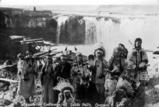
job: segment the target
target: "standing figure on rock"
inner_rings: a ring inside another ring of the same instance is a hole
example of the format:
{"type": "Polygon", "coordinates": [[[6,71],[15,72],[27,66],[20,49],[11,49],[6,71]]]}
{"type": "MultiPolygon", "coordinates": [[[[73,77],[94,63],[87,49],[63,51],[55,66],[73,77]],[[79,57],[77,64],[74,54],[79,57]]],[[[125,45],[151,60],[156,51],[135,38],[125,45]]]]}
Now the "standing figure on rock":
{"type": "Polygon", "coordinates": [[[18,71],[19,82],[18,91],[18,95],[19,95],[23,96],[27,103],[30,103],[29,97],[30,98],[31,96],[32,98],[35,92],[35,72],[33,64],[33,59],[32,59],[30,55],[30,57],[26,57],[24,60],[24,58],[20,53],[18,56],[19,60],[17,65],[18,71]]]}
{"type": "Polygon", "coordinates": [[[46,104],[49,103],[54,103],[55,101],[53,89],[54,85],[55,87],[54,82],[54,78],[55,80],[54,74],[52,62],[52,59],[49,55],[47,59],[46,58],[46,63],[42,69],[41,76],[40,75],[41,82],[43,93],[42,98],[42,102],[46,104]]]}
{"type": "Polygon", "coordinates": [[[145,93],[144,89],[145,91],[145,86],[147,83],[148,77],[147,66],[148,62],[148,58],[147,54],[143,48],[142,47],[142,39],[140,38],[136,38],[134,43],[134,47],[128,59],[128,66],[131,66],[135,72],[135,80],[137,85],[139,83],[140,85],[137,91],[138,91],[136,95],[138,96],[135,96],[139,99],[135,101],[139,102],[138,103],[138,105],[137,103],[138,107],[140,107],[144,106],[145,101],[144,100],[145,93]]]}
{"type": "Polygon", "coordinates": [[[96,48],[94,52],[95,56],[95,67],[96,71],[95,76],[95,82],[98,94],[98,101],[99,99],[98,103],[104,103],[105,99],[105,88],[104,90],[105,76],[106,74],[108,69],[108,65],[106,60],[104,59],[105,55],[105,51],[103,47],[97,47],[97,50],[96,48]]]}

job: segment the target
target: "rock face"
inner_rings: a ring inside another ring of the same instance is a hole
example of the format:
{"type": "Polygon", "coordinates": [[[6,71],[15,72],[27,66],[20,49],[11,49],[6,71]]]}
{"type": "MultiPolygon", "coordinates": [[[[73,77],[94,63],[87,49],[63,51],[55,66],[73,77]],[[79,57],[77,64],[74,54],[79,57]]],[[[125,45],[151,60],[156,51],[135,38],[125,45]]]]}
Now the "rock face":
{"type": "Polygon", "coordinates": [[[26,37],[39,38],[43,38],[44,40],[48,40],[54,42],[56,41],[56,34],[57,22],[53,19],[52,18],[52,12],[50,11],[39,11],[33,10],[35,11],[29,11],[20,9],[4,8],[0,8],[0,50],[1,50],[0,54],[0,58],[6,58],[15,57],[20,50],[19,44],[16,43],[9,38],[9,36],[14,35],[21,35],[26,37]]]}
{"type": "Polygon", "coordinates": [[[18,46],[12,41],[11,40],[7,35],[3,34],[0,33],[0,59],[5,59],[3,60],[10,58],[12,59],[16,57],[17,53],[21,52],[20,51],[19,46],[18,46]]]}
{"type": "Polygon", "coordinates": [[[56,34],[57,22],[53,19],[52,18],[52,12],[50,11],[35,11],[37,10],[31,11],[19,9],[4,8],[0,8],[0,11],[2,15],[2,19],[0,24],[2,28],[5,28],[5,31],[2,31],[6,34],[11,35],[23,35],[34,38],[39,38],[41,37],[45,39],[45,40],[49,40],[53,42],[56,40],[56,34]]]}

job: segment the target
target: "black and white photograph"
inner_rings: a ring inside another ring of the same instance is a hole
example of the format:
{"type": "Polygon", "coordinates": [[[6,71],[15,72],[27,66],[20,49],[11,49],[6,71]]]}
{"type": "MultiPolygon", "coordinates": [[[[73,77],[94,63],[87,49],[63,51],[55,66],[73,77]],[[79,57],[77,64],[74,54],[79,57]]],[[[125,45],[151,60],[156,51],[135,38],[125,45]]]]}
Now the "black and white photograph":
{"type": "Polygon", "coordinates": [[[0,107],[159,107],[159,0],[0,0],[0,107]]]}

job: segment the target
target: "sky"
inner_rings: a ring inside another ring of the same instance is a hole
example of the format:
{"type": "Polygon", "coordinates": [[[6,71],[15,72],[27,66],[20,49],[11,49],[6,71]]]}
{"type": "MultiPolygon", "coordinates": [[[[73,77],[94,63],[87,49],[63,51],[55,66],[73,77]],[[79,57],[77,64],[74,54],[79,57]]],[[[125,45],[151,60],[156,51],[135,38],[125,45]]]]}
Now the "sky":
{"type": "Polygon", "coordinates": [[[30,5],[28,6],[33,5],[119,5],[121,4],[124,5],[122,4],[127,5],[137,5],[135,4],[144,5],[157,5],[159,4],[159,0],[0,0],[0,6],[6,6],[21,5],[30,5]]]}

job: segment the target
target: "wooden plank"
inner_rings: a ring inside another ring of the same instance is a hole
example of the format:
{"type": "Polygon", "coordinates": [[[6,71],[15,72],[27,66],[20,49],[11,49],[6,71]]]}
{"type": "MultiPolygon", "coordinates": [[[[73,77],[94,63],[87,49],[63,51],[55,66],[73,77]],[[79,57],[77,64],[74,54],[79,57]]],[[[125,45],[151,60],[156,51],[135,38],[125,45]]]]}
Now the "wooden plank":
{"type": "Polygon", "coordinates": [[[18,83],[19,81],[6,78],[0,78],[0,81],[8,82],[13,83],[18,83]]]}

